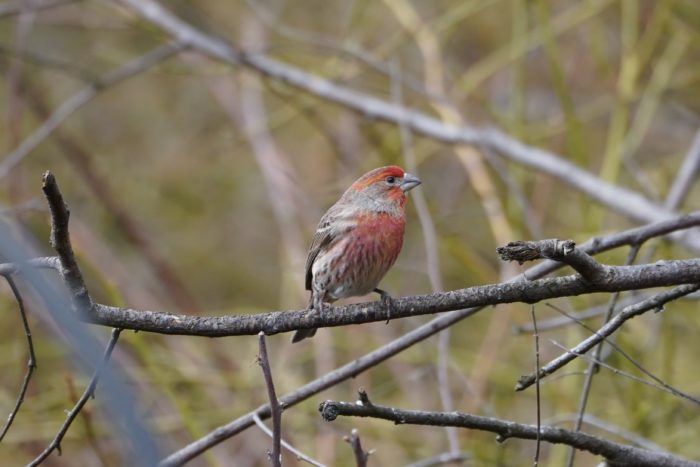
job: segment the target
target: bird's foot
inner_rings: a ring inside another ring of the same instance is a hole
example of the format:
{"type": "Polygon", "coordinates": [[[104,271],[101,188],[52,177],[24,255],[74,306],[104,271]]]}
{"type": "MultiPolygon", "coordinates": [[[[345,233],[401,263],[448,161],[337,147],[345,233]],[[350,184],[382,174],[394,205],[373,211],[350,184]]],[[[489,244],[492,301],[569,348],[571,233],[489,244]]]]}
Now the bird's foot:
{"type": "Polygon", "coordinates": [[[389,293],[379,288],[375,288],[374,291],[380,295],[382,304],[387,311],[387,319],[386,324],[388,324],[391,318],[392,312],[394,308],[394,300],[389,293]]]}

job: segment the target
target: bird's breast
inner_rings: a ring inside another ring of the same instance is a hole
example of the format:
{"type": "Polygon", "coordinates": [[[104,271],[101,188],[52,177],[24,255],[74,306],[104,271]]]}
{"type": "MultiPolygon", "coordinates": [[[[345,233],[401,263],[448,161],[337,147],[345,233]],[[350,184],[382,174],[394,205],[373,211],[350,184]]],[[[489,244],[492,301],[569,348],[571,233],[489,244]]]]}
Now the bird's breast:
{"type": "Polygon", "coordinates": [[[333,273],[334,279],[328,285],[328,292],[334,299],[367,294],[377,287],[380,281],[395,262],[402,247],[405,227],[405,221],[403,217],[397,217],[382,213],[366,215],[359,218],[355,229],[348,233],[346,238],[336,245],[336,251],[330,252],[332,257],[330,268],[333,273]]]}

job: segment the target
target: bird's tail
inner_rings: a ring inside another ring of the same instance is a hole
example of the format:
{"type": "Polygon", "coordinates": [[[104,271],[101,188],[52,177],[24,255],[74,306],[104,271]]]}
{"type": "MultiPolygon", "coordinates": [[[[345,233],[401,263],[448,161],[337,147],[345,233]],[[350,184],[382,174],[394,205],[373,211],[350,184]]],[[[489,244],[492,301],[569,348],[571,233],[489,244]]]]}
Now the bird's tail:
{"type": "Polygon", "coordinates": [[[292,338],[291,342],[294,343],[298,342],[304,339],[314,336],[317,330],[316,328],[311,328],[309,329],[300,329],[296,331],[292,338]]]}

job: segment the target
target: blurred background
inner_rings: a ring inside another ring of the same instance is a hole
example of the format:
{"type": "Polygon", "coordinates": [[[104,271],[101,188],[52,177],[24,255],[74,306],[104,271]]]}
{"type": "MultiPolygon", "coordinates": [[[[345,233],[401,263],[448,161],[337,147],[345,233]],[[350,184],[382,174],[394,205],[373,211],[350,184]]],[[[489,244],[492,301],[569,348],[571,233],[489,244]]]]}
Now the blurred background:
{"type": "MultiPolygon", "coordinates": [[[[205,315],[248,313],[305,308],[308,298],[302,279],[306,252],[320,216],[359,175],[375,167],[396,163],[419,175],[424,183],[411,193],[404,250],[381,286],[397,297],[506,280],[524,269],[498,261],[494,248],[510,240],[557,237],[584,240],[637,225],[565,183],[477,147],[454,147],[373,119],[240,67],[231,67],[191,51],[162,55],[168,36],[126,8],[109,1],[48,1],[0,3],[0,216],[36,235],[48,256],[49,217],[41,192],[41,173],[52,170],[72,211],[70,235],[94,300],[105,304],[205,315]],[[68,112],[45,138],[35,133],[56,110],[68,112]],[[34,145],[21,156],[16,150],[29,141],[34,145]],[[126,64],[142,66],[129,76],[126,64]]],[[[631,0],[313,1],[203,1],[162,3],[182,19],[245,50],[255,51],[387,102],[399,102],[452,124],[497,126],[516,139],[550,151],[610,183],[623,186],[663,205],[700,125],[700,4],[692,0],[635,1],[631,0]]],[[[533,371],[533,333],[516,329],[531,322],[529,305],[515,304],[488,309],[452,327],[448,335],[423,342],[372,369],[283,412],[283,439],[326,465],[354,466],[350,446],[341,439],[356,427],[373,465],[406,465],[457,449],[472,458],[467,465],[526,465],[534,455],[534,443],[514,440],[498,445],[493,435],[466,430],[402,426],[362,418],[322,422],[316,408],[325,399],[353,400],[362,386],[376,403],[414,409],[462,411],[534,424],[535,391],[513,392],[518,376],[533,371]]],[[[114,354],[141,398],[142,412],[169,453],[267,401],[254,336],[211,339],[124,332],[114,354]]],[[[584,430],[615,440],[699,459],[697,406],[603,368],[593,381],[584,430]]],[[[59,332],[42,309],[28,308],[39,364],[21,411],[0,448],[3,465],[24,465],[45,448],[89,378],[75,370],[59,332]]],[[[315,339],[291,346],[288,334],[267,339],[279,396],[404,334],[432,317],[320,330],[315,339]]],[[[697,302],[688,299],[668,305],[666,313],[638,318],[617,334],[617,343],[654,375],[688,393],[699,394],[697,302]]],[[[43,465],[123,466],[122,447],[104,413],[98,399],[90,402],[62,442],[63,456],[52,455],[43,465]]],[[[1,284],[0,413],[10,412],[26,367],[26,342],[10,288],[1,284]]],[[[587,361],[576,362],[542,386],[542,421],[572,427],[587,361]]],[[[266,466],[270,439],[255,426],[194,460],[190,465],[266,466]]],[[[591,334],[576,324],[543,332],[541,354],[546,361],[591,334]]],[[[696,253],[670,242],[654,241],[641,250],[640,261],[691,257],[696,253]]],[[[566,312],[606,304],[607,294],[551,301],[566,312]]],[[[543,445],[541,465],[565,465],[566,447],[543,445]]],[[[687,213],[700,207],[697,186],[674,209],[687,213]]],[[[605,263],[624,264],[627,248],[598,256],[605,263]]],[[[639,373],[615,352],[606,362],[627,372],[639,373]]],[[[539,320],[562,316],[544,303],[535,306],[539,320]]],[[[595,456],[577,453],[575,466],[598,465],[595,456]]],[[[106,340],[110,330],[94,328],[106,340]]]]}

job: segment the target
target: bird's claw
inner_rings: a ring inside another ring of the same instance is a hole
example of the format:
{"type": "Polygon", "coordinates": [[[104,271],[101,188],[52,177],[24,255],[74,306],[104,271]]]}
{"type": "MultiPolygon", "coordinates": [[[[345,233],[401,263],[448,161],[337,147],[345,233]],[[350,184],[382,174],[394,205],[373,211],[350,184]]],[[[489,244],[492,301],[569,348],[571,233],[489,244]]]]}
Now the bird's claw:
{"type": "Polygon", "coordinates": [[[373,291],[379,294],[381,298],[382,306],[386,309],[387,313],[387,319],[386,324],[388,324],[391,318],[392,313],[394,306],[394,300],[388,292],[378,288],[373,291]]]}

